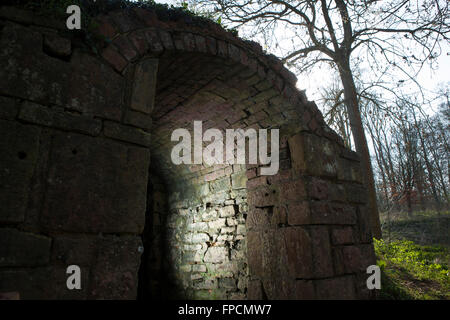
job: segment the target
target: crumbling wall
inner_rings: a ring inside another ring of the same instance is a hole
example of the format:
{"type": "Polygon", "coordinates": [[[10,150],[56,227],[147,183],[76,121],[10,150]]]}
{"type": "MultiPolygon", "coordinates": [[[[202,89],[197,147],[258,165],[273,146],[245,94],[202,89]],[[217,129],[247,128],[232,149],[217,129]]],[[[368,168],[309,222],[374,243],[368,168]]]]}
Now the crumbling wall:
{"type": "Polygon", "coordinates": [[[201,25],[188,19],[164,20],[154,12],[140,8],[120,10],[96,17],[96,34],[106,40],[93,51],[90,43],[65,29],[64,23],[54,22],[11,7],[1,7],[0,69],[1,173],[0,196],[4,203],[0,216],[0,292],[17,291],[24,298],[136,298],[139,287],[152,298],[161,293],[168,298],[275,299],[367,298],[371,295],[365,288],[365,268],[375,262],[365,206],[367,195],[362,183],[358,156],[344,147],[341,139],[327,127],[317,107],[295,88],[295,78],[276,58],[264,54],[257,44],[241,40],[216,25],[201,25]],[[194,120],[202,120],[205,128],[280,129],[280,170],[275,176],[262,176],[258,165],[173,165],[170,160],[170,133],[177,128],[191,128],[194,120]],[[82,272],[82,290],[67,290],[65,269],[71,264],[80,265],[82,272]],[[157,203],[165,203],[163,208],[155,208],[157,203]]]}
{"type": "MultiPolygon", "coordinates": [[[[26,11],[2,8],[0,49],[1,143],[0,195],[3,203],[0,212],[0,292],[17,291],[22,299],[63,298],[118,298],[135,299],[137,287],[137,273],[143,248],[140,236],[144,226],[148,169],[150,161],[149,142],[150,134],[133,121],[135,112],[124,106],[123,92],[125,87],[124,78],[81,46],[76,45],[76,40],[65,33],[63,24],[59,27],[47,19],[38,19],[26,11]],[[71,264],[81,266],[82,290],[68,290],[66,268],[71,264]]],[[[140,118],[149,117],[143,113],[140,118]]]]}

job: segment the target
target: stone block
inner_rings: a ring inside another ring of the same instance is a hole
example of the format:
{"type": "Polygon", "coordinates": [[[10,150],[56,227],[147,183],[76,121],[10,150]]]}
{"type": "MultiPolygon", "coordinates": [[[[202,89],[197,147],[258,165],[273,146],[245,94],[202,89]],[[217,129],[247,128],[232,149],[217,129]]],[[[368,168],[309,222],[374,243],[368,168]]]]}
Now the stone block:
{"type": "Polygon", "coordinates": [[[369,275],[365,272],[361,272],[356,274],[355,279],[356,287],[357,299],[362,300],[368,300],[377,299],[377,296],[380,290],[374,290],[368,289],[367,284],[367,280],[369,275]]]}
{"type": "MultiPolygon", "coordinates": [[[[204,252],[200,251],[187,251],[183,252],[183,257],[182,262],[188,264],[199,263],[203,262],[203,256],[204,252]]],[[[200,278],[201,278],[201,276],[197,277],[200,278]]]]}
{"type": "Polygon", "coordinates": [[[95,138],[74,134],[54,134],[52,144],[53,146],[49,161],[47,196],[46,196],[41,220],[42,226],[48,230],[78,232],[118,232],[141,233],[144,225],[147,193],[149,158],[149,151],[138,147],[128,147],[118,143],[99,138],[95,138]]]}
{"type": "MultiPolygon", "coordinates": [[[[312,240],[306,230],[301,227],[289,227],[285,228],[279,228],[278,234],[283,244],[283,238],[286,247],[287,259],[287,265],[290,276],[294,278],[307,278],[311,277],[313,269],[311,248],[312,240]]],[[[280,248],[275,248],[275,252],[279,252],[280,248]]],[[[276,262],[279,263],[279,257],[276,262]]]]}
{"type": "Polygon", "coordinates": [[[207,269],[205,265],[197,264],[193,265],[192,266],[192,272],[198,272],[203,273],[207,271],[207,269]]]}
{"type": "Polygon", "coordinates": [[[363,185],[355,184],[346,184],[345,186],[346,194],[348,201],[354,203],[362,204],[366,204],[368,201],[368,194],[367,190],[363,185]]]}
{"type": "Polygon", "coordinates": [[[127,126],[117,123],[109,121],[104,121],[104,132],[105,136],[115,139],[119,140],[133,143],[147,147],[149,147],[151,142],[151,137],[150,133],[144,131],[138,128],[127,126]]]}
{"type": "Polygon", "coordinates": [[[21,300],[45,300],[66,299],[71,300],[86,299],[89,288],[89,281],[90,269],[81,268],[81,290],[69,290],[66,285],[67,278],[66,267],[42,267],[38,268],[17,270],[4,270],[0,271],[0,291],[17,291],[21,300]]]}
{"type": "Polygon", "coordinates": [[[38,157],[40,129],[36,127],[12,122],[8,121],[0,120],[0,151],[1,155],[0,162],[0,201],[2,205],[0,212],[0,222],[20,222],[24,221],[29,195],[30,185],[38,157]]]}
{"type": "Polygon", "coordinates": [[[235,233],[236,228],[233,226],[229,227],[225,227],[221,228],[220,233],[223,234],[230,234],[235,233]]]}
{"type": "Polygon", "coordinates": [[[236,289],[237,285],[237,280],[232,278],[220,278],[218,281],[218,285],[220,288],[229,289],[236,289]]]}
{"type": "Polygon", "coordinates": [[[128,110],[125,115],[124,122],[126,124],[138,127],[146,130],[150,130],[152,126],[152,119],[149,115],[138,112],[132,111],[133,110],[128,110]]]}
{"type": "Polygon", "coordinates": [[[267,176],[258,176],[247,181],[246,185],[247,189],[255,189],[255,188],[267,186],[268,182],[268,180],[267,176]]]}
{"type": "Polygon", "coordinates": [[[29,102],[23,102],[18,118],[25,121],[45,126],[83,133],[95,136],[99,134],[101,130],[101,121],[87,117],[63,112],[62,110],[57,110],[33,103],[29,102]]]}
{"type": "Polygon", "coordinates": [[[123,101],[124,79],[105,64],[100,62],[98,58],[79,51],[75,49],[70,61],[70,73],[67,80],[60,81],[67,86],[63,88],[67,93],[67,97],[64,104],[69,108],[88,114],[111,120],[120,120],[122,116],[123,101]]]}
{"type": "Polygon", "coordinates": [[[298,173],[303,172],[306,170],[306,166],[307,166],[305,159],[305,149],[303,137],[301,134],[296,134],[298,135],[293,136],[288,139],[289,151],[290,151],[292,167],[294,171],[298,173]]]}
{"type": "Polygon", "coordinates": [[[227,191],[231,189],[231,184],[230,177],[226,177],[210,182],[210,189],[212,193],[217,193],[223,191],[227,191]]]}
{"type": "Polygon", "coordinates": [[[113,45],[117,47],[119,51],[128,61],[132,61],[137,58],[138,54],[131,43],[126,36],[122,35],[117,36],[113,41],[113,45]]]}
{"type": "MultiPolygon", "coordinates": [[[[264,276],[263,266],[262,261],[262,254],[263,250],[262,245],[260,238],[260,231],[248,231],[247,236],[247,257],[250,275],[253,278],[260,278],[264,276]]],[[[249,285],[250,287],[250,282],[249,285]]],[[[250,299],[250,294],[249,297],[250,299]]]]}
{"type": "Polygon", "coordinates": [[[311,300],[315,299],[315,293],[314,284],[312,280],[296,280],[295,283],[295,295],[287,298],[292,298],[298,300],[311,300]]]}
{"type": "Polygon", "coordinates": [[[226,225],[229,226],[234,226],[238,224],[238,220],[234,217],[230,217],[226,218],[226,225]]]}
{"type": "Polygon", "coordinates": [[[219,208],[219,214],[221,218],[232,217],[236,215],[236,207],[233,205],[228,205],[230,206],[226,206],[219,208]]]}
{"type": "Polygon", "coordinates": [[[141,260],[141,252],[142,242],[140,237],[126,236],[122,237],[108,236],[98,240],[98,254],[94,265],[91,269],[91,281],[88,299],[135,299],[137,294],[138,276],[138,271],[141,260]]]}
{"type": "Polygon", "coordinates": [[[259,280],[250,280],[248,284],[248,291],[247,298],[250,300],[262,300],[264,299],[264,295],[261,281],[259,280]]]}
{"type": "Polygon", "coordinates": [[[342,227],[340,228],[333,228],[331,233],[332,237],[332,241],[334,245],[337,245],[350,244],[354,243],[353,230],[351,227],[342,227]]]}
{"type": "Polygon", "coordinates": [[[48,263],[50,255],[51,239],[47,237],[30,233],[23,232],[10,228],[0,228],[0,267],[12,267],[41,266],[48,263]]]}
{"type": "Polygon", "coordinates": [[[29,100],[38,101],[49,101],[53,103],[62,103],[61,88],[60,84],[64,82],[64,78],[69,76],[68,71],[68,64],[44,54],[42,51],[42,45],[43,41],[42,34],[31,29],[18,24],[6,23],[1,33],[0,44],[0,63],[3,67],[0,70],[0,93],[29,100]]]}
{"type": "Polygon", "coordinates": [[[65,236],[58,236],[54,238],[52,249],[52,261],[66,265],[71,265],[73,264],[81,266],[89,266],[95,259],[97,251],[97,238],[84,235],[69,235],[65,236]]]}
{"type": "Polygon", "coordinates": [[[145,33],[149,47],[152,52],[157,53],[162,52],[164,49],[163,43],[161,43],[160,39],[159,39],[157,30],[145,30],[145,33]]]}
{"type": "Polygon", "coordinates": [[[136,49],[139,55],[143,55],[147,52],[148,48],[148,44],[147,42],[146,35],[142,30],[138,30],[133,32],[128,35],[128,38],[133,45],[136,49]]]}
{"type": "Polygon", "coordinates": [[[248,193],[248,205],[256,207],[266,207],[273,206],[278,203],[279,197],[278,191],[276,187],[272,186],[262,187],[257,189],[249,190],[248,193]]]}
{"type": "Polygon", "coordinates": [[[205,254],[204,259],[205,262],[210,263],[221,263],[225,261],[228,261],[229,255],[228,257],[229,252],[228,248],[224,247],[209,247],[205,254]]]}
{"type": "Polygon", "coordinates": [[[304,172],[316,176],[328,176],[333,177],[337,175],[337,158],[335,149],[333,143],[328,140],[312,134],[303,133],[292,137],[288,141],[291,154],[292,166],[296,172],[304,172]]]}
{"type": "Polygon", "coordinates": [[[11,120],[13,120],[16,116],[18,112],[18,106],[17,108],[15,99],[3,96],[0,96],[0,119],[11,120]]]}
{"type": "Polygon", "coordinates": [[[207,38],[206,36],[206,46],[210,54],[215,55],[217,54],[217,48],[216,39],[212,37],[208,36],[207,38]]]}
{"type": "Polygon", "coordinates": [[[192,268],[192,265],[183,265],[179,266],[180,273],[181,272],[187,273],[191,272],[192,268]]]}
{"type": "Polygon", "coordinates": [[[289,204],[288,205],[288,224],[291,225],[300,225],[309,224],[311,220],[310,218],[310,214],[309,203],[305,201],[302,202],[289,204]]]}
{"type": "Polygon", "coordinates": [[[203,243],[210,240],[210,237],[205,233],[194,233],[196,234],[191,234],[191,237],[188,238],[188,242],[193,243],[203,243]]]}
{"type": "Polygon", "coordinates": [[[356,209],[351,206],[339,203],[332,203],[325,201],[310,201],[311,219],[311,224],[345,224],[352,225],[356,223],[356,209]]]}
{"type": "Polygon", "coordinates": [[[152,112],[154,105],[156,82],[158,63],[158,59],[146,59],[139,62],[136,67],[134,76],[131,100],[130,107],[134,110],[149,114],[152,112]]]}
{"type": "Polygon", "coordinates": [[[245,235],[246,233],[246,229],[245,225],[244,225],[241,224],[237,226],[236,230],[236,234],[239,235],[245,235]]]}
{"type": "Polygon", "coordinates": [[[218,283],[216,279],[202,279],[200,278],[193,282],[193,288],[197,290],[213,290],[218,288],[218,283]]]}
{"type": "Polygon", "coordinates": [[[243,173],[236,173],[238,174],[234,174],[231,176],[232,180],[232,188],[235,189],[245,189],[246,187],[247,182],[247,178],[245,174],[243,173]]]}
{"type": "Polygon", "coordinates": [[[162,43],[165,49],[169,50],[173,50],[175,47],[172,38],[171,34],[168,31],[164,30],[158,30],[158,33],[162,43]]]}
{"type": "Polygon", "coordinates": [[[353,245],[338,247],[334,249],[334,256],[336,268],[338,273],[345,273],[364,272],[369,265],[375,264],[375,256],[372,244],[366,244],[364,245],[353,245]]]}
{"type": "Polygon", "coordinates": [[[344,203],[347,202],[346,194],[344,184],[338,184],[330,182],[327,182],[328,194],[328,200],[338,202],[344,203]]]}
{"type": "Polygon", "coordinates": [[[272,219],[274,218],[274,207],[272,206],[267,206],[269,207],[257,208],[251,208],[249,209],[247,218],[246,223],[248,228],[264,228],[268,227],[277,223],[276,219],[272,219]]]}
{"type": "Polygon", "coordinates": [[[328,182],[324,180],[316,178],[312,178],[310,182],[308,184],[308,193],[310,197],[310,198],[318,200],[324,200],[328,199],[329,195],[328,188],[328,182]]]}
{"type": "Polygon", "coordinates": [[[66,57],[70,56],[72,49],[71,42],[69,39],[61,37],[56,34],[46,34],[44,37],[44,50],[53,55],[60,57],[66,57]]]}
{"type": "Polygon", "coordinates": [[[352,300],[356,298],[354,279],[355,278],[351,275],[335,278],[319,280],[315,280],[316,296],[317,299],[321,299],[344,300],[352,300]]]}
{"type": "Polygon", "coordinates": [[[310,232],[312,251],[312,259],[314,276],[317,278],[321,278],[330,277],[334,275],[333,269],[333,265],[329,234],[327,228],[328,227],[317,226],[310,228],[310,232]]]}
{"type": "Polygon", "coordinates": [[[195,41],[195,46],[197,50],[197,51],[205,53],[207,52],[206,41],[205,37],[203,36],[198,35],[194,35],[195,41]]]}
{"type": "Polygon", "coordinates": [[[187,230],[203,232],[208,230],[208,224],[205,222],[196,222],[187,225],[187,230]]]}
{"type": "Polygon", "coordinates": [[[306,198],[306,192],[305,185],[303,181],[299,179],[292,181],[287,181],[280,184],[280,195],[281,201],[285,202],[292,201],[297,201],[302,200],[306,198]]]}
{"type": "Polygon", "coordinates": [[[192,33],[182,33],[181,37],[182,37],[183,44],[184,50],[193,52],[196,48],[196,44],[194,36],[192,33]]]}
{"type": "Polygon", "coordinates": [[[127,61],[120,53],[115,50],[110,46],[108,46],[103,50],[101,54],[104,59],[114,67],[114,69],[118,71],[119,73],[123,71],[123,69],[127,66],[128,62],[127,61]]]}
{"type": "Polygon", "coordinates": [[[247,295],[245,293],[237,292],[232,292],[231,295],[229,295],[228,299],[231,300],[245,300],[247,299],[247,295]]]}
{"type": "Polygon", "coordinates": [[[221,289],[205,289],[201,290],[196,290],[194,291],[192,299],[197,300],[225,300],[227,296],[226,291],[227,290],[221,289]]]}
{"type": "Polygon", "coordinates": [[[369,218],[369,214],[368,210],[366,206],[358,206],[356,210],[357,214],[357,220],[358,220],[356,228],[358,235],[358,239],[355,239],[358,241],[362,243],[371,243],[372,241],[372,235],[369,218]]]}
{"type": "Polygon", "coordinates": [[[215,221],[219,216],[219,212],[217,210],[213,209],[207,209],[201,213],[201,220],[207,222],[211,221],[215,221]]]}

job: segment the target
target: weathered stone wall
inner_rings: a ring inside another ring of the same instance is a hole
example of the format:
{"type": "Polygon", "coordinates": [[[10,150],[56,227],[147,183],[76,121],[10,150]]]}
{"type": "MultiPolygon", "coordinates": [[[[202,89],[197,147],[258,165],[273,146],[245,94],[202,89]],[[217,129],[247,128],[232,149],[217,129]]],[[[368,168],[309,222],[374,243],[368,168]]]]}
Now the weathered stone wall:
{"type": "MultiPolygon", "coordinates": [[[[209,181],[214,192],[206,193],[204,197],[197,198],[182,192],[175,192],[171,194],[170,203],[170,212],[167,225],[168,235],[171,251],[168,257],[168,264],[174,266],[171,276],[184,297],[200,299],[246,299],[248,274],[246,248],[246,231],[245,224],[247,212],[246,192],[242,185],[232,185],[231,175],[226,173],[235,172],[245,178],[245,170],[239,170],[240,166],[229,166],[218,170],[225,175],[209,181]]],[[[206,179],[214,179],[211,175],[206,179]]]]}
{"type": "MultiPolygon", "coordinates": [[[[150,191],[147,211],[146,230],[144,230],[144,245],[146,249],[141,267],[142,298],[165,299],[181,298],[200,299],[246,299],[248,274],[245,235],[245,218],[247,214],[246,191],[242,185],[233,188],[222,179],[220,192],[205,194],[205,197],[199,199],[177,192],[169,193],[167,188],[157,174],[151,172],[149,185],[150,191]]],[[[241,169],[240,174],[245,180],[245,171],[241,169]]]]}
{"type": "Polygon", "coordinates": [[[366,298],[370,295],[365,289],[365,268],[375,262],[365,208],[366,194],[362,185],[357,155],[343,147],[341,139],[327,127],[317,107],[295,88],[295,78],[276,58],[264,54],[257,44],[240,40],[214,24],[198,24],[190,18],[164,19],[142,8],[115,11],[97,17],[97,35],[106,38],[94,54],[91,44],[78,35],[67,31],[64,24],[9,7],[0,7],[0,87],[1,149],[0,196],[4,204],[0,214],[0,292],[19,291],[22,298],[135,298],[139,288],[140,297],[252,299],[309,298],[366,298]],[[177,128],[191,129],[194,120],[203,120],[203,129],[214,128],[280,128],[280,172],[274,176],[261,176],[259,167],[254,165],[176,166],[170,162],[171,132],[177,128]],[[80,291],[67,291],[65,268],[70,264],[78,264],[82,270],[83,285],[80,291]]]}
{"type": "Polygon", "coordinates": [[[143,228],[146,199],[147,174],[150,158],[147,140],[149,134],[124,120],[133,112],[125,107],[123,101],[124,79],[108,66],[78,46],[72,45],[71,39],[60,35],[57,29],[33,24],[26,13],[18,12],[17,21],[10,21],[11,14],[2,10],[0,50],[1,138],[1,154],[0,191],[2,202],[0,213],[0,292],[18,291],[23,299],[50,298],[135,298],[137,277],[142,249],[140,234],[143,228]],[[82,290],[66,290],[66,267],[71,264],[80,265],[82,273],[82,290]]]}
{"type": "Polygon", "coordinates": [[[251,275],[249,286],[249,298],[260,299],[265,297],[272,299],[340,299],[370,298],[371,294],[365,284],[367,266],[374,264],[374,252],[364,204],[366,200],[366,192],[361,183],[360,167],[356,155],[324,136],[307,129],[288,137],[285,141],[290,154],[288,167],[276,176],[258,176],[257,167],[247,171],[249,179],[247,184],[249,209],[247,221],[248,235],[248,259],[251,275]]]}

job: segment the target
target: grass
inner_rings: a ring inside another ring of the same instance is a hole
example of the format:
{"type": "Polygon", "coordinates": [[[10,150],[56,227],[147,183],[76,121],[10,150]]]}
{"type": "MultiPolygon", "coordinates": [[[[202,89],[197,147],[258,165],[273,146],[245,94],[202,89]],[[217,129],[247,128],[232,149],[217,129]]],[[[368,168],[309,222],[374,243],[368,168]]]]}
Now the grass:
{"type": "Polygon", "coordinates": [[[439,215],[434,211],[421,211],[417,212],[414,212],[412,217],[408,217],[406,213],[401,212],[391,213],[389,219],[386,213],[381,213],[380,218],[382,226],[383,238],[388,241],[395,240],[409,240],[419,244],[428,245],[439,245],[450,246],[450,211],[444,211],[439,215]]]}
{"type": "Polygon", "coordinates": [[[404,214],[391,214],[391,222],[387,223],[385,214],[380,215],[383,228],[383,240],[374,240],[375,251],[377,256],[377,263],[382,271],[381,279],[382,287],[380,294],[380,299],[411,300],[417,299],[421,300],[438,299],[450,300],[450,258],[449,229],[450,211],[439,214],[429,211],[414,213],[413,217],[408,217],[404,214]]]}

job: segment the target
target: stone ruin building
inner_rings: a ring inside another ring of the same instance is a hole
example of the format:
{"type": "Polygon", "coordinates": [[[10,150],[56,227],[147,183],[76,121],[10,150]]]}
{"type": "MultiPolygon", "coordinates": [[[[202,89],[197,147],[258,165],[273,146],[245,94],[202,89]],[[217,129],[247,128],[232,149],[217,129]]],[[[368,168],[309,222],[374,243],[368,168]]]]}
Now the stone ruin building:
{"type": "Polygon", "coordinates": [[[1,6],[0,11],[0,201],[0,293],[16,293],[22,299],[365,299],[374,296],[366,286],[366,268],[375,262],[366,204],[367,192],[363,185],[358,154],[345,147],[341,138],[327,126],[316,105],[296,88],[296,78],[273,56],[265,54],[258,44],[241,39],[212,22],[198,21],[192,17],[170,17],[154,10],[138,7],[108,11],[95,17],[95,35],[103,44],[94,51],[89,39],[66,29],[65,21],[53,20],[14,6],[1,6]],[[171,161],[171,132],[177,128],[191,128],[194,120],[203,120],[203,129],[212,128],[280,128],[280,157],[278,174],[263,176],[258,165],[174,165],[171,161]],[[67,290],[68,265],[79,265],[81,272],[81,290],[67,290]]]}

